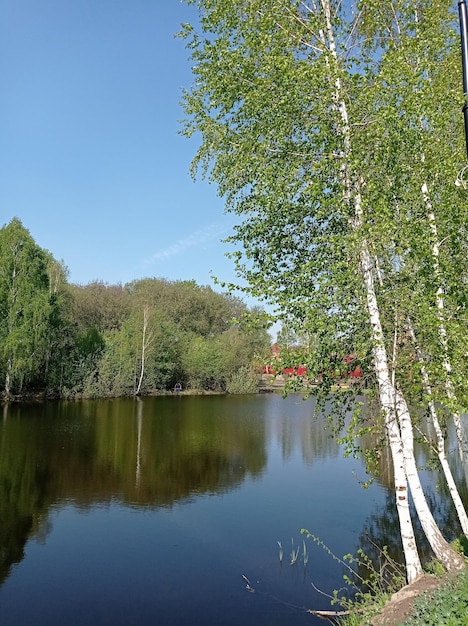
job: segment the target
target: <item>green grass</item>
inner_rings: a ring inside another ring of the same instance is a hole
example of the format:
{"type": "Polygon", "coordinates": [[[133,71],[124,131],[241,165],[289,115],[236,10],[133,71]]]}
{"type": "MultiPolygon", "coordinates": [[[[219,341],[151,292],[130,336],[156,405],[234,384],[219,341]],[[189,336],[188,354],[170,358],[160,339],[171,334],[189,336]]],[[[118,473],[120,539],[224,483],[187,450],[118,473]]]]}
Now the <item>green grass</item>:
{"type": "MultiPolygon", "coordinates": [[[[413,612],[400,626],[468,626],[468,568],[465,571],[453,577],[449,578],[440,587],[421,596],[415,600],[413,612]]],[[[356,606],[357,611],[340,621],[341,626],[368,626],[373,623],[375,616],[379,614],[379,608],[375,607],[373,611],[370,606],[361,606],[362,613],[358,613],[360,609],[356,606]]],[[[385,600],[384,596],[379,596],[376,600],[385,600]]],[[[384,602],[379,606],[383,608],[384,602]]]]}
{"type": "Polygon", "coordinates": [[[440,588],[419,598],[415,602],[414,608],[412,616],[403,623],[408,626],[468,626],[468,570],[465,570],[463,573],[449,580],[440,588]]]}

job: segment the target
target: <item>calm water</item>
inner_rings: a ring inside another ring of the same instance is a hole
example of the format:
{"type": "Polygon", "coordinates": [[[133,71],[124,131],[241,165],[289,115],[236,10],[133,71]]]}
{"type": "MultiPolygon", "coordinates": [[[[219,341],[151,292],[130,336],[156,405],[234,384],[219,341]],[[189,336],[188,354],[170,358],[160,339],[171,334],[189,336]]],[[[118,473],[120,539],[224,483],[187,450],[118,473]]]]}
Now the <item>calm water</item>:
{"type": "MultiPolygon", "coordinates": [[[[329,601],[310,584],[328,593],[342,586],[343,568],[312,541],[307,541],[308,563],[304,567],[301,528],[306,527],[340,557],[364,545],[367,530],[378,543],[398,547],[395,514],[384,459],[381,480],[366,490],[359,485],[366,477],[361,461],[342,458],[342,451],[330,437],[323,420],[312,418],[313,400],[303,401],[300,396],[255,395],[239,397],[169,397],[5,407],[0,430],[0,623],[13,625],[130,624],[269,625],[324,624],[306,613],[305,608],[330,609],[329,601]],[[289,565],[292,542],[301,549],[297,564],[289,565]],[[280,565],[278,541],[283,542],[284,560],[280,565]],[[248,592],[243,575],[248,578],[255,592],[248,592]]],[[[448,534],[459,532],[453,514],[434,486],[435,477],[425,474],[428,492],[448,534]]]]}

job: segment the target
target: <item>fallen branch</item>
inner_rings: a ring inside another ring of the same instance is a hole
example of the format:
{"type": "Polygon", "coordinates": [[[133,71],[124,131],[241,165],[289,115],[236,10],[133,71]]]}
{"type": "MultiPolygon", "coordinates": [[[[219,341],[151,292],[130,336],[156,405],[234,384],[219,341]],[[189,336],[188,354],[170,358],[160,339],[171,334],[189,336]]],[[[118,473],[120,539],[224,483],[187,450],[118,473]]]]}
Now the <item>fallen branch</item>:
{"type": "Polygon", "coordinates": [[[335,625],[335,626],[339,626],[339,622],[336,618],[351,614],[351,611],[320,611],[308,609],[306,612],[315,616],[321,619],[326,620],[335,625]]]}

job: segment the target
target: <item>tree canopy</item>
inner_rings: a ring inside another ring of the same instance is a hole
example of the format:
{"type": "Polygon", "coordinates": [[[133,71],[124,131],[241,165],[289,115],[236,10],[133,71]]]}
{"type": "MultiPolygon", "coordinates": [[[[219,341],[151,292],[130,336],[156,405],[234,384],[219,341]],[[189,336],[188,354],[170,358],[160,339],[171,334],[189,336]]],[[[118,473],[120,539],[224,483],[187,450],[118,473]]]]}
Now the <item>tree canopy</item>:
{"type": "Polygon", "coordinates": [[[27,230],[22,225],[15,217],[8,226],[0,230],[0,327],[1,365],[5,394],[8,396],[13,388],[22,389],[25,383],[32,382],[46,364],[48,353],[48,343],[53,333],[52,322],[55,304],[55,299],[49,288],[48,270],[53,261],[49,254],[37,246],[27,230]]]}
{"type": "Polygon", "coordinates": [[[0,368],[6,397],[39,393],[57,397],[114,396],[150,393],[172,389],[177,381],[185,387],[221,391],[232,389],[231,378],[239,391],[239,372],[243,372],[244,390],[258,377],[253,370],[268,356],[270,340],[263,324],[255,330],[244,328],[240,321],[249,310],[239,298],[216,292],[208,286],[199,286],[193,281],[171,281],[155,278],[145,278],[123,285],[108,285],[98,281],[83,285],[68,284],[66,266],[53,259],[52,255],[38,246],[20,220],[16,218],[0,229],[0,346],[2,357],[0,368]]]}

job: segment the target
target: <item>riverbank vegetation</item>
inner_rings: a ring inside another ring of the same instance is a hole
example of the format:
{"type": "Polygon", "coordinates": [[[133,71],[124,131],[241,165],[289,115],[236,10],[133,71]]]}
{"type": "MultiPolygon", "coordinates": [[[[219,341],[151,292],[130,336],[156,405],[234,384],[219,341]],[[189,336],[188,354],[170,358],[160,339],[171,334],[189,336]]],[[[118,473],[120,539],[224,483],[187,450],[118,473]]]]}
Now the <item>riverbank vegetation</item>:
{"type": "Polygon", "coordinates": [[[468,623],[468,570],[456,577],[447,579],[444,584],[432,592],[423,594],[415,601],[413,609],[410,615],[404,622],[405,626],[439,626],[440,624],[453,625],[460,625],[468,623]]]}
{"type": "MultiPolygon", "coordinates": [[[[113,397],[172,390],[178,381],[184,389],[238,392],[251,391],[257,378],[255,372],[256,358],[269,355],[270,338],[262,322],[253,329],[241,324],[248,309],[240,299],[188,281],[173,282],[155,278],[146,278],[123,285],[108,285],[98,281],[83,286],[68,283],[66,265],[55,260],[49,252],[40,248],[20,221],[16,218],[0,230],[0,378],[3,382],[3,397],[43,395],[57,397],[113,397]]],[[[260,321],[261,311],[249,311],[260,321]]]]}
{"type": "Polygon", "coordinates": [[[442,624],[446,626],[458,626],[467,624],[468,606],[468,570],[466,569],[455,576],[426,574],[410,585],[402,588],[393,595],[379,598],[385,605],[378,604],[363,606],[357,606],[347,615],[343,616],[341,622],[342,626],[438,626],[442,624]]]}

